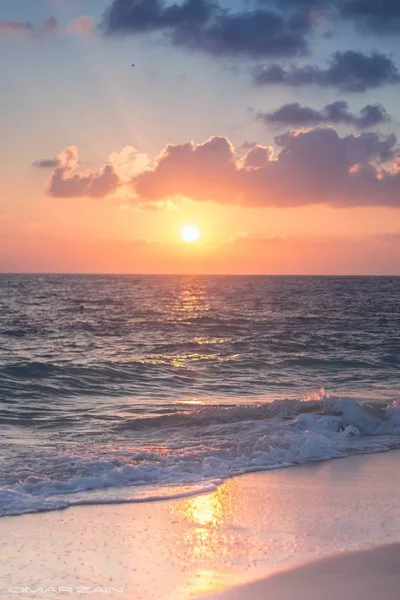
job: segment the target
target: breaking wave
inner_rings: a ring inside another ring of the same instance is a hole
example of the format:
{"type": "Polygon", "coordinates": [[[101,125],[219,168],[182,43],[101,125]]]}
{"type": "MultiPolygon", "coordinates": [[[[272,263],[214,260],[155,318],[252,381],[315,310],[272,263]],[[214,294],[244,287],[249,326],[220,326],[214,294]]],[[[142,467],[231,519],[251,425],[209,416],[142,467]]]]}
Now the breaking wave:
{"type": "Polygon", "coordinates": [[[355,454],[383,452],[400,447],[400,409],[396,402],[384,403],[332,397],[323,394],[304,401],[286,400],[250,405],[209,406],[186,410],[181,406],[171,414],[133,418],[110,426],[108,430],[89,444],[75,441],[74,445],[15,448],[5,467],[0,468],[0,515],[15,515],[31,512],[61,509],[76,505],[133,502],[176,497],[208,491],[230,477],[254,471],[282,468],[304,463],[339,458],[355,454]],[[147,445],[140,443],[144,431],[147,445]]]}

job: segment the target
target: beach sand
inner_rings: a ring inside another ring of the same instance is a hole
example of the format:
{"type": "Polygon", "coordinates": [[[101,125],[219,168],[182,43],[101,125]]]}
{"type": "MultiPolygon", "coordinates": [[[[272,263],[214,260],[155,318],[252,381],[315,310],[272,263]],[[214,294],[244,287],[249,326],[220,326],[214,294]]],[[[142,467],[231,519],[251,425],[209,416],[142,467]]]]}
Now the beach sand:
{"type": "Polygon", "coordinates": [[[315,600],[337,600],[341,599],[364,600],[398,600],[400,593],[399,587],[400,581],[400,544],[393,544],[362,552],[345,553],[338,556],[319,561],[278,574],[248,585],[239,587],[226,593],[209,596],[207,600],[296,600],[300,599],[315,600]]]}
{"type": "Polygon", "coordinates": [[[218,597],[229,599],[244,598],[329,600],[339,598],[391,600],[400,597],[400,574],[399,546],[387,547],[366,555],[340,553],[374,548],[400,541],[400,487],[398,483],[400,452],[360,456],[247,475],[228,480],[213,493],[186,499],[119,505],[77,507],[62,511],[0,519],[0,600],[19,597],[52,598],[83,598],[78,588],[86,587],[85,598],[105,598],[178,600],[225,593],[228,588],[252,582],[251,586],[218,597]],[[340,554],[340,558],[297,568],[301,564],[340,554]],[[271,578],[258,583],[253,583],[267,575],[271,578]],[[60,593],[60,586],[69,590],[60,593]]]}

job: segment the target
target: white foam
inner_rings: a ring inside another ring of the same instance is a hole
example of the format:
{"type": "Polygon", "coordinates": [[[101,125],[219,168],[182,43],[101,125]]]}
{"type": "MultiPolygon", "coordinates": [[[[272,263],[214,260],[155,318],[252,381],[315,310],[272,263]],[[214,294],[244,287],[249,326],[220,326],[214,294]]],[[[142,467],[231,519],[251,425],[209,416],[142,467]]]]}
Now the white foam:
{"type": "Polygon", "coordinates": [[[363,406],[353,400],[322,397],[318,403],[284,402],[222,410],[214,408],[205,415],[195,415],[189,427],[181,426],[170,435],[165,431],[165,444],[146,449],[146,442],[142,446],[134,445],[134,435],[112,437],[100,446],[95,445],[69,446],[62,451],[47,453],[42,449],[16,455],[0,473],[0,515],[13,515],[31,512],[61,509],[73,505],[118,502],[131,502],[198,493],[210,489],[228,477],[256,470],[276,469],[310,461],[338,458],[357,453],[381,452],[400,446],[400,409],[396,406],[363,406]]]}

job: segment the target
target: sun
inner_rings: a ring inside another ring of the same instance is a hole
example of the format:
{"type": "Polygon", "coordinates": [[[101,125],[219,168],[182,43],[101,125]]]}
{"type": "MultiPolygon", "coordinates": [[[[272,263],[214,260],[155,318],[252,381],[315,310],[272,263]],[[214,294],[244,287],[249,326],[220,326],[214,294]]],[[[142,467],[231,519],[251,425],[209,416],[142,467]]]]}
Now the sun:
{"type": "Polygon", "coordinates": [[[200,233],[197,227],[192,225],[187,225],[182,228],[182,229],[180,234],[183,241],[186,242],[191,243],[195,242],[199,239],[200,235],[200,233]]]}

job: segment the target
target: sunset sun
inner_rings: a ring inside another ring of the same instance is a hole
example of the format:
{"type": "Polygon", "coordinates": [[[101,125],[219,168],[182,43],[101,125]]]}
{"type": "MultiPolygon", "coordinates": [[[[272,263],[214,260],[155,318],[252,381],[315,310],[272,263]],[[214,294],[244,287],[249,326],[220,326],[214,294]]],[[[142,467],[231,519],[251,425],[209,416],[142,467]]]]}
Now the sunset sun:
{"type": "Polygon", "coordinates": [[[192,225],[185,225],[180,232],[181,238],[184,242],[191,243],[195,242],[199,239],[200,235],[200,233],[197,227],[192,225]]]}

